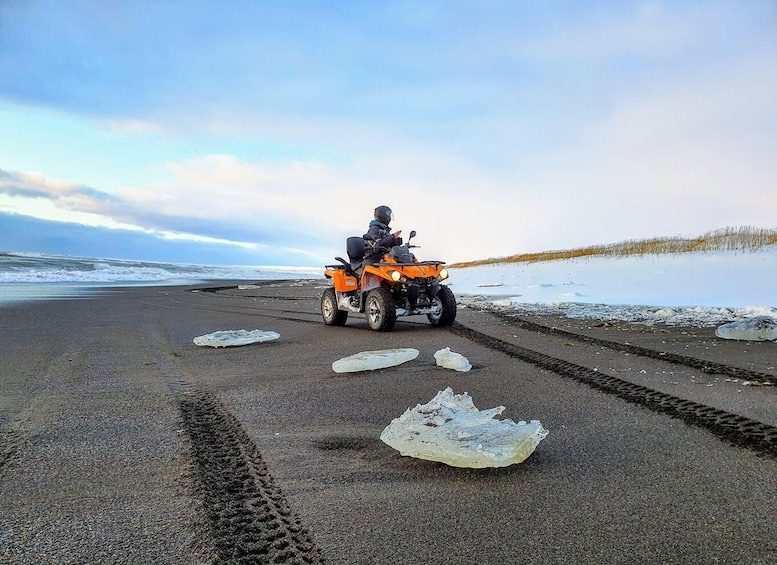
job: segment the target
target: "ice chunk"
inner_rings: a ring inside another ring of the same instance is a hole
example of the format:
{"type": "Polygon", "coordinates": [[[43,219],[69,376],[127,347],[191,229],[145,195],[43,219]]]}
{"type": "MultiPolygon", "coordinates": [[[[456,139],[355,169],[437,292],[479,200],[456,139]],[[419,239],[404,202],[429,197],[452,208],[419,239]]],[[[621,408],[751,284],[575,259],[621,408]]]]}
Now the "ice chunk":
{"type": "Polygon", "coordinates": [[[717,328],[715,335],[721,338],[737,340],[766,341],[777,340],[777,319],[770,316],[757,316],[725,324],[717,328]]]}
{"type": "Polygon", "coordinates": [[[428,403],[408,410],[401,416],[393,420],[381,433],[380,439],[403,455],[433,461],[441,462],[451,466],[473,468],[500,467],[522,462],[533,452],[539,443],[548,433],[538,420],[516,423],[509,419],[495,421],[494,416],[502,414],[503,406],[481,411],[475,407],[471,397],[466,394],[456,395],[449,387],[439,393],[428,403]]]}
{"type": "Polygon", "coordinates": [[[370,351],[364,351],[338,360],[332,363],[332,369],[337,373],[354,372],[379,369],[398,365],[414,359],[419,356],[419,351],[411,348],[402,348],[398,349],[394,349],[370,351]]]}
{"type": "Polygon", "coordinates": [[[472,366],[466,357],[458,353],[451,351],[449,347],[437,351],[434,355],[437,365],[445,368],[452,369],[457,371],[466,372],[470,370],[472,366]]]}
{"type": "Polygon", "coordinates": [[[255,343],[275,340],[279,338],[280,334],[272,331],[254,330],[250,331],[246,330],[224,330],[193,338],[193,342],[199,346],[223,347],[234,346],[240,346],[255,343]]]}

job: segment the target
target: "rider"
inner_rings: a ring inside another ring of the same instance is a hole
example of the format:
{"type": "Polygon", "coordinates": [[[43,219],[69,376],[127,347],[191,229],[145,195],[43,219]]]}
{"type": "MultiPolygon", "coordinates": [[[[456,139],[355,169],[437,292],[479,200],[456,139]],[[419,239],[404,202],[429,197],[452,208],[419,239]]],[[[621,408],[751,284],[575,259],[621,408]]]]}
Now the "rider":
{"type": "Polygon", "coordinates": [[[393,218],[392,208],[382,205],[374,209],[374,219],[370,222],[368,231],[365,235],[365,240],[367,240],[368,246],[372,246],[375,252],[379,248],[385,248],[389,249],[395,246],[403,244],[400,235],[402,230],[398,230],[392,233],[389,228],[389,224],[393,218]]]}

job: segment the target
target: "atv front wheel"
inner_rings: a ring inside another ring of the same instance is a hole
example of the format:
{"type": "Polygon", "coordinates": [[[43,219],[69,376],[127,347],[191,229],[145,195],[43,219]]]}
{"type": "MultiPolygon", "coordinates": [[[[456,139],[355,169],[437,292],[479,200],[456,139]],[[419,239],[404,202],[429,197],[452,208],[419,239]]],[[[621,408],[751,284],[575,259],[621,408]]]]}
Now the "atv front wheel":
{"type": "Polygon", "coordinates": [[[367,297],[366,310],[368,323],[370,328],[376,331],[391,331],[396,321],[396,306],[390,291],[382,287],[378,287],[369,292],[367,297]]]}
{"type": "Polygon", "coordinates": [[[339,310],[337,304],[337,297],[334,288],[327,288],[324,292],[321,299],[321,312],[325,325],[341,326],[345,325],[348,315],[348,311],[339,310]]]}
{"type": "Polygon", "coordinates": [[[457,303],[454,295],[449,286],[441,285],[437,294],[433,300],[432,305],[435,311],[427,315],[430,322],[433,326],[447,326],[452,324],[456,318],[457,310],[457,303]]]}

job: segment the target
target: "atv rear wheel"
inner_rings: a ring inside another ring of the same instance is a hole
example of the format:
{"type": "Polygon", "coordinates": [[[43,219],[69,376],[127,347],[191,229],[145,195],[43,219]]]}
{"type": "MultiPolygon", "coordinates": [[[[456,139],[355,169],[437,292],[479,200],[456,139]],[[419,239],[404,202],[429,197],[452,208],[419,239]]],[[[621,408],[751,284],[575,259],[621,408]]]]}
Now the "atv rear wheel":
{"type": "Polygon", "coordinates": [[[367,297],[366,308],[367,319],[370,328],[376,331],[391,331],[396,321],[396,306],[390,291],[383,287],[379,287],[370,291],[367,297]]]}
{"type": "Polygon", "coordinates": [[[457,303],[454,295],[449,286],[441,285],[437,294],[433,300],[431,305],[435,308],[435,312],[427,315],[430,322],[433,326],[447,326],[452,324],[456,318],[457,310],[457,303]]]}
{"type": "Polygon", "coordinates": [[[324,292],[321,299],[321,312],[325,325],[341,326],[345,325],[348,315],[348,311],[339,310],[337,304],[337,296],[334,288],[327,288],[324,292]]]}

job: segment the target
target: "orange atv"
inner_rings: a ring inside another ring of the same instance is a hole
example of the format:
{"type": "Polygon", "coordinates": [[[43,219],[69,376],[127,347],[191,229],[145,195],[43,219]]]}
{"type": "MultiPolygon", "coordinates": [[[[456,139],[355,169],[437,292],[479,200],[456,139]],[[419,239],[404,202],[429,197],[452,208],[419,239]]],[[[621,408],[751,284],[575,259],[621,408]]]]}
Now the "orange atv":
{"type": "Polygon", "coordinates": [[[365,236],[349,237],[346,244],[349,261],[336,257],[340,264],[326,266],[325,276],[333,281],[333,286],[325,290],[321,299],[321,312],[325,325],[343,326],[346,322],[349,312],[365,313],[370,328],[377,331],[391,331],[398,316],[421,315],[425,313],[433,326],[444,326],[452,324],[456,318],[457,306],[455,296],[448,286],[440,283],[449,277],[444,262],[438,261],[419,262],[409,250],[418,246],[410,245],[410,240],[417,234],[413,229],[406,244],[389,249],[378,248],[365,259],[365,236]]]}

